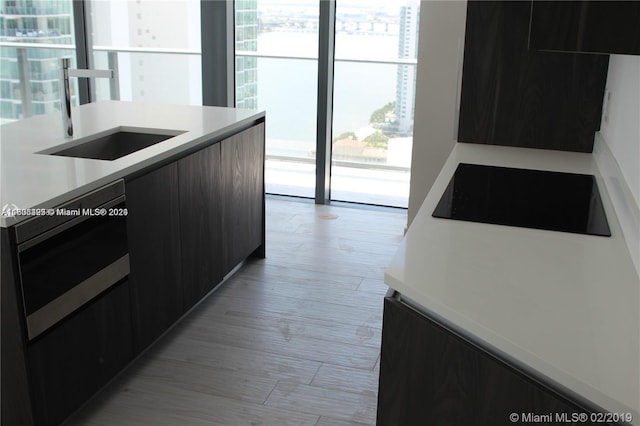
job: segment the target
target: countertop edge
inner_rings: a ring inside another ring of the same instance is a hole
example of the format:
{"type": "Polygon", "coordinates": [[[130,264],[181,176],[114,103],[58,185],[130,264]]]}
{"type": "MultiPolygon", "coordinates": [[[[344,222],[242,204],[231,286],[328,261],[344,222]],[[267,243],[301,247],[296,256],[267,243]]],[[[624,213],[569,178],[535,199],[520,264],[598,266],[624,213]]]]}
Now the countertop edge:
{"type": "MultiPolygon", "coordinates": [[[[20,205],[20,209],[43,209],[54,208],[68,201],[116,180],[124,178],[146,168],[151,167],[155,164],[169,162],[173,159],[177,159],[209,144],[209,142],[215,143],[238,132],[250,127],[255,123],[263,121],[266,117],[266,111],[250,111],[254,113],[233,123],[196,136],[192,139],[182,143],[178,146],[159,152],[141,160],[100,177],[90,182],[30,206],[20,205]],[[212,138],[217,140],[212,142],[212,138]]],[[[30,218],[29,216],[6,216],[4,214],[0,216],[0,227],[8,228],[30,218]]],[[[105,101],[101,104],[112,104],[120,101],[105,101]]],[[[237,110],[234,108],[212,107],[227,110],[237,110]]],[[[97,108],[96,104],[87,104],[93,108],[97,108]]],[[[171,108],[171,105],[163,105],[163,108],[171,108]]],[[[131,154],[139,153],[145,150],[141,150],[131,154]]],[[[87,162],[104,160],[89,160],[87,162]]],[[[132,105],[136,103],[126,103],[132,105]]],[[[199,108],[194,106],[188,107],[199,108]]]]}
{"type": "MultiPolygon", "coordinates": [[[[565,393],[585,402],[588,406],[601,407],[609,411],[622,413],[631,412],[636,425],[640,418],[640,411],[629,406],[566,372],[524,348],[520,348],[506,338],[501,336],[494,331],[439,302],[418,285],[407,283],[408,278],[405,273],[406,247],[406,238],[405,236],[398,251],[385,271],[384,280],[389,287],[430,313],[444,320],[448,324],[463,332],[467,337],[475,340],[479,344],[507,357],[511,361],[552,384],[554,388],[567,391],[565,393]],[[543,372],[538,368],[544,365],[543,372]]],[[[451,163],[458,163],[457,150],[454,149],[431,189],[437,191],[443,188],[450,178],[444,171],[452,169],[451,163]]],[[[599,176],[600,163],[593,157],[593,172],[597,179],[604,197],[609,199],[615,213],[614,223],[619,216],[616,201],[609,198],[609,189],[603,176],[599,176]]],[[[432,194],[425,199],[416,216],[431,216],[426,201],[437,196],[432,194]]],[[[517,158],[517,152],[508,148],[504,157],[511,159],[517,158]]],[[[467,152],[480,152],[485,148],[473,146],[466,148],[467,152]]],[[[489,164],[495,161],[485,156],[477,164],[489,164]]],[[[560,166],[561,160],[552,160],[556,162],[549,167],[549,171],[560,166]]],[[[437,238],[437,235],[426,236],[421,234],[421,238],[437,238]]],[[[630,259],[621,259],[625,264],[634,262],[630,259]]],[[[514,164],[508,166],[517,167],[521,165],[516,160],[514,164]]],[[[500,161],[496,160],[494,165],[502,165],[500,161]]],[[[620,228],[617,226],[618,238],[620,238],[620,228]]],[[[432,253],[420,253],[421,257],[432,253]]],[[[626,233],[624,242],[629,243],[626,233]]],[[[429,276],[424,276],[423,280],[429,280],[429,276]]],[[[410,227],[407,236],[413,232],[410,227]]],[[[492,152],[497,148],[487,148],[492,152]]],[[[548,154],[540,153],[541,158],[548,154]]],[[[420,219],[413,223],[421,223],[420,219]]],[[[627,250],[627,255],[633,255],[627,250]]],[[[633,266],[627,265],[633,269],[637,272],[633,266]]],[[[437,194],[438,200],[441,194],[437,194]]]]}

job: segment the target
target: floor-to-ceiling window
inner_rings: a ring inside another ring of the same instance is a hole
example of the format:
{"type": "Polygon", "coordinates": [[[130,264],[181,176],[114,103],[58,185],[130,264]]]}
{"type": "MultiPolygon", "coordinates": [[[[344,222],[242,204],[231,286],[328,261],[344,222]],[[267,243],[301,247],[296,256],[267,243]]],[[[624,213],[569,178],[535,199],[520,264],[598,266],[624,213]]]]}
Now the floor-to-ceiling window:
{"type": "Polygon", "coordinates": [[[117,81],[95,80],[96,99],[117,99],[129,101],[143,101],[179,104],[202,105],[201,39],[200,0],[134,0],[126,1],[86,0],[90,18],[90,49],[93,61],[92,66],[97,69],[115,69],[117,81]]]}
{"type": "Polygon", "coordinates": [[[307,0],[292,2],[285,2],[274,0],[236,0],[235,7],[236,106],[242,108],[254,108],[267,110],[266,147],[267,160],[266,169],[266,192],[308,197],[313,197],[315,186],[315,166],[317,98],[318,10],[318,0],[307,0]]]}
{"type": "MultiPolygon", "coordinates": [[[[337,200],[404,207],[408,206],[410,157],[411,153],[419,2],[414,0],[384,1],[341,0],[335,4],[335,54],[333,81],[332,150],[330,199],[337,200]]],[[[267,110],[267,192],[313,197],[317,176],[314,159],[318,143],[316,133],[318,72],[318,0],[290,3],[273,0],[235,0],[236,71],[236,106],[267,110]]]]}
{"type": "Polygon", "coordinates": [[[76,68],[78,55],[86,55],[83,67],[115,70],[116,79],[91,79],[85,99],[81,100],[78,78],[70,79],[73,105],[96,100],[113,99],[198,105],[202,105],[202,87],[200,15],[201,0],[83,0],[1,0],[0,6],[0,119],[5,122],[60,110],[59,92],[60,58],[71,58],[71,68],[76,68]],[[84,47],[76,49],[76,37],[80,38],[78,45],[84,47]],[[75,16],[76,10],[82,10],[82,14],[75,16]],[[77,28],[81,28],[80,35],[75,34],[77,28]]]}
{"type": "MultiPolygon", "coordinates": [[[[60,110],[59,91],[58,87],[59,81],[60,58],[70,58],[72,66],[75,66],[75,39],[72,0],[1,0],[0,5],[0,119],[2,123],[22,119],[34,115],[43,114],[60,110]]],[[[77,84],[72,81],[71,90],[73,104],[78,105],[77,84]]]]}
{"type": "Polygon", "coordinates": [[[331,199],[337,200],[403,207],[408,207],[410,161],[411,157],[419,1],[401,1],[367,2],[343,0],[336,3],[335,67],[334,78],[333,142],[331,180],[331,199]]]}
{"type": "Polygon", "coordinates": [[[104,99],[114,99],[201,105],[206,91],[208,105],[231,105],[234,91],[236,107],[267,109],[267,156],[266,179],[268,192],[316,198],[320,201],[339,200],[406,207],[408,196],[419,2],[415,0],[301,0],[293,2],[277,0],[233,0],[214,2],[233,12],[230,27],[206,24],[220,17],[218,10],[211,12],[209,0],[1,0],[0,5],[0,42],[1,48],[0,99],[3,122],[59,110],[58,76],[61,57],[71,57],[73,66],[89,67],[115,70],[116,79],[98,79],[79,88],[77,79],[72,79],[73,104],[104,99]],[[229,88],[226,98],[213,100],[203,82],[225,81],[229,88]],[[218,40],[228,40],[232,59],[218,58],[218,40]],[[320,181],[331,176],[330,184],[319,197],[320,181]],[[317,92],[322,84],[330,84],[333,96],[317,92]],[[327,4],[332,4],[329,22],[326,17],[327,4]],[[331,151],[331,165],[322,159],[331,151]],[[206,59],[226,66],[206,65],[206,59]],[[329,126],[328,137],[319,136],[329,126]],[[325,48],[335,42],[335,51],[325,48]]]}

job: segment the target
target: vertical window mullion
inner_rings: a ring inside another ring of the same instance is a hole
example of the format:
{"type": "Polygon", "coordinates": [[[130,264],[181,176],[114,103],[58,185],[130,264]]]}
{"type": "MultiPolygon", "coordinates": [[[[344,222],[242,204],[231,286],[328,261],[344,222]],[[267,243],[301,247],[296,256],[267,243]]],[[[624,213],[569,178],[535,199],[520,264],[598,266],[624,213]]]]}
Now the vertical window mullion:
{"type": "Polygon", "coordinates": [[[202,104],[211,106],[235,107],[235,55],[234,10],[235,0],[219,1],[201,0],[201,40],[202,78],[202,104]]]}
{"type": "Polygon", "coordinates": [[[336,8],[335,0],[320,0],[318,54],[318,85],[317,108],[317,138],[316,161],[316,185],[315,200],[316,204],[328,204],[330,200],[331,178],[331,164],[333,109],[333,84],[335,49],[335,30],[336,8]]]}
{"type": "MultiPolygon", "coordinates": [[[[85,0],[72,2],[76,50],[76,64],[78,69],[90,69],[89,42],[88,37],[90,33],[87,27],[88,23],[85,0]]],[[[79,78],[77,82],[79,98],[79,104],[85,104],[91,102],[90,91],[90,83],[88,78],[79,78]]]]}

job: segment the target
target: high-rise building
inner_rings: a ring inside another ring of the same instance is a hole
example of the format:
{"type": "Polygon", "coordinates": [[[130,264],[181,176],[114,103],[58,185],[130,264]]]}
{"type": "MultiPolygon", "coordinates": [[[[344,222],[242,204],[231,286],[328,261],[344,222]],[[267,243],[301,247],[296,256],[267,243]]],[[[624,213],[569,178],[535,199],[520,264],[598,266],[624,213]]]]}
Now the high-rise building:
{"type": "MultiPolygon", "coordinates": [[[[397,77],[396,104],[396,118],[398,126],[399,133],[411,133],[413,128],[416,73],[416,66],[412,65],[398,65],[397,77]]],[[[401,7],[400,16],[399,42],[398,57],[401,59],[413,59],[417,58],[419,19],[419,6],[417,1],[408,1],[407,4],[401,7]]]]}
{"type": "MultiPolygon", "coordinates": [[[[47,44],[74,45],[72,2],[68,0],[3,0],[0,4],[0,41],[19,45],[0,47],[0,117],[3,122],[21,119],[32,115],[48,113],[59,109],[59,97],[60,58],[74,58],[74,51],[70,49],[51,49],[37,48],[37,44],[47,44]]],[[[72,102],[77,102],[74,95],[72,102]]]]}
{"type": "MultiPolygon", "coordinates": [[[[235,5],[235,49],[239,52],[245,51],[256,52],[257,48],[259,27],[259,23],[257,7],[257,0],[236,0],[235,5]]],[[[257,64],[258,58],[254,57],[240,56],[236,56],[236,107],[241,108],[258,109],[258,84],[257,80],[258,76],[257,64]]]]}
{"type": "MultiPolygon", "coordinates": [[[[102,49],[94,50],[93,65],[96,69],[117,68],[119,95],[121,100],[142,101],[181,104],[202,104],[201,74],[201,63],[199,55],[184,55],[144,52],[145,49],[188,50],[200,50],[201,37],[199,25],[200,17],[200,2],[196,0],[176,0],[102,1],[92,0],[87,2],[91,14],[92,44],[102,49]],[[113,52],[117,52],[116,64],[109,63],[104,47],[113,47],[113,52]],[[126,52],[127,48],[140,49],[139,52],[126,52]],[[123,47],[125,51],[119,51],[123,47]]],[[[102,90],[98,89],[98,99],[108,99],[112,97],[108,85],[103,84],[102,90]]]]}

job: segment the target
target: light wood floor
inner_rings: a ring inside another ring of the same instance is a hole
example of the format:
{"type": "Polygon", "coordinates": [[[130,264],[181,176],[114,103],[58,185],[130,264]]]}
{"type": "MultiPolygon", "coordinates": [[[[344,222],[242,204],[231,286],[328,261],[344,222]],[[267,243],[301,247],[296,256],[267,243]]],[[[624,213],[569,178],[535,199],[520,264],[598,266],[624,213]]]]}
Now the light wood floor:
{"type": "Polygon", "coordinates": [[[250,261],[69,421],[70,425],[262,425],[351,425],[375,423],[383,295],[387,289],[383,282],[383,270],[401,240],[406,221],[406,212],[356,209],[276,199],[267,199],[267,259],[250,261]]]}

